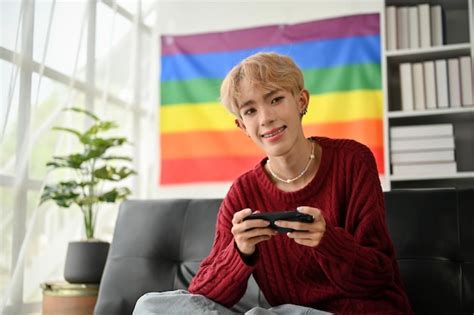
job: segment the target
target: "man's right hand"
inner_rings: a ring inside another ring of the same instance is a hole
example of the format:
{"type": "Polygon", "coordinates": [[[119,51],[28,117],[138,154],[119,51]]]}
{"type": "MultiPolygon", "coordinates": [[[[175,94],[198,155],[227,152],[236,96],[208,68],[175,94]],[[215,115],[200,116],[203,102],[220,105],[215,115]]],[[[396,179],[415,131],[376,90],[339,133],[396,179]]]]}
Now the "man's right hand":
{"type": "Polygon", "coordinates": [[[263,241],[268,240],[273,236],[277,234],[277,232],[269,227],[269,221],[259,219],[242,221],[243,219],[252,213],[252,210],[247,208],[237,212],[234,215],[232,221],[233,226],[231,230],[232,233],[237,246],[240,252],[245,255],[252,255],[255,251],[257,244],[263,241]]]}

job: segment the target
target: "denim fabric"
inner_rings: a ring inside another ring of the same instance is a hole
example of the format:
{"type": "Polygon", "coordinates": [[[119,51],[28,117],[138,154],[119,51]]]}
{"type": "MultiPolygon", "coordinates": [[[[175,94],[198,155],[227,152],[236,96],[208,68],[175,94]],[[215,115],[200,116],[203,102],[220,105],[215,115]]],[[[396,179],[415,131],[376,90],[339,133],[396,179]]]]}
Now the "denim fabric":
{"type": "MultiPolygon", "coordinates": [[[[133,315],[177,314],[230,315],[237,314],[227,308],[201,295],[192,294],[184,290],[175,290],[177,291],[158,292],[148,293],[142,296],[136,303],[133,315]]],[[[285,304],[267,309],[259,307],[255,307],[245,313],[245,315],[281,315],[285,314],[306,315],[325,315],[330,313],[302,306],[290,304],[285,304]]]]}

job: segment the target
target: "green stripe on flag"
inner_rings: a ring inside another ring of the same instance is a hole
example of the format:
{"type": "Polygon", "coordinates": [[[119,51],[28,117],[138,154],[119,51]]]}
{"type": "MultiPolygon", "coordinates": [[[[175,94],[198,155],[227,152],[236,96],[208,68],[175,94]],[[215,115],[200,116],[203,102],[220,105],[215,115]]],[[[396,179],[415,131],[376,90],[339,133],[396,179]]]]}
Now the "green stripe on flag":
{"type": "MultiPolygon", "coordinates": [[[[320,94],[343,91],[364,90],[377,90],[381,89],[381,73],[380,64],[361,64],[341,67],[313,69],[303,71],[305,79],[305,85],[311,94],[320,94]]],[[[169,81],[161,83],[161,104],[165,105],[213,102],[218,102],[221,79],[195,79],[183,81],[169,81]]]]}

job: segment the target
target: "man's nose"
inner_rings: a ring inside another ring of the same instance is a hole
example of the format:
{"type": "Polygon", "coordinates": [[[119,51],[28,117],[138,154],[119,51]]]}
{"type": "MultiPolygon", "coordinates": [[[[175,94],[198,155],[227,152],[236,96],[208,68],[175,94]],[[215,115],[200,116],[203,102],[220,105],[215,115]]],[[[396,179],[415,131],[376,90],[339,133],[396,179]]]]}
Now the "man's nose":
{"type": "Polygon", "coordinates": [[[266,106],[262,108],[260,112],[260,122],[261,126],[264,126],[269,124],[275,121],[275,113],[273,109],[269,106],[266,106]]]}

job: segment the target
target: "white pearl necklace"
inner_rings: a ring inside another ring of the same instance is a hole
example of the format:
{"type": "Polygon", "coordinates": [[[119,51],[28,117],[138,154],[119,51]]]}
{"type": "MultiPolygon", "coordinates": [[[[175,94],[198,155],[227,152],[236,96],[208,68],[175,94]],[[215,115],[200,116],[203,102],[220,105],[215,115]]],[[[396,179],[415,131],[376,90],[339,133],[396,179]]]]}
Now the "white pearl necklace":
{"type": "Polygon", "coordinates": [[[285,183],[289,184],[301,178],[308,170],[312,160],[315,159],[314,150],[314,141],[311,141],[312,145],[311,152],[309,159],[305,167],[300,174],[295,177],[291,179],[284,179],[280,177],[275,173],[274,172],[271,167],[270,159],[269,158],[267,162],[268,166],[268,169],[273,177],[278,180],[285,183]]]}

